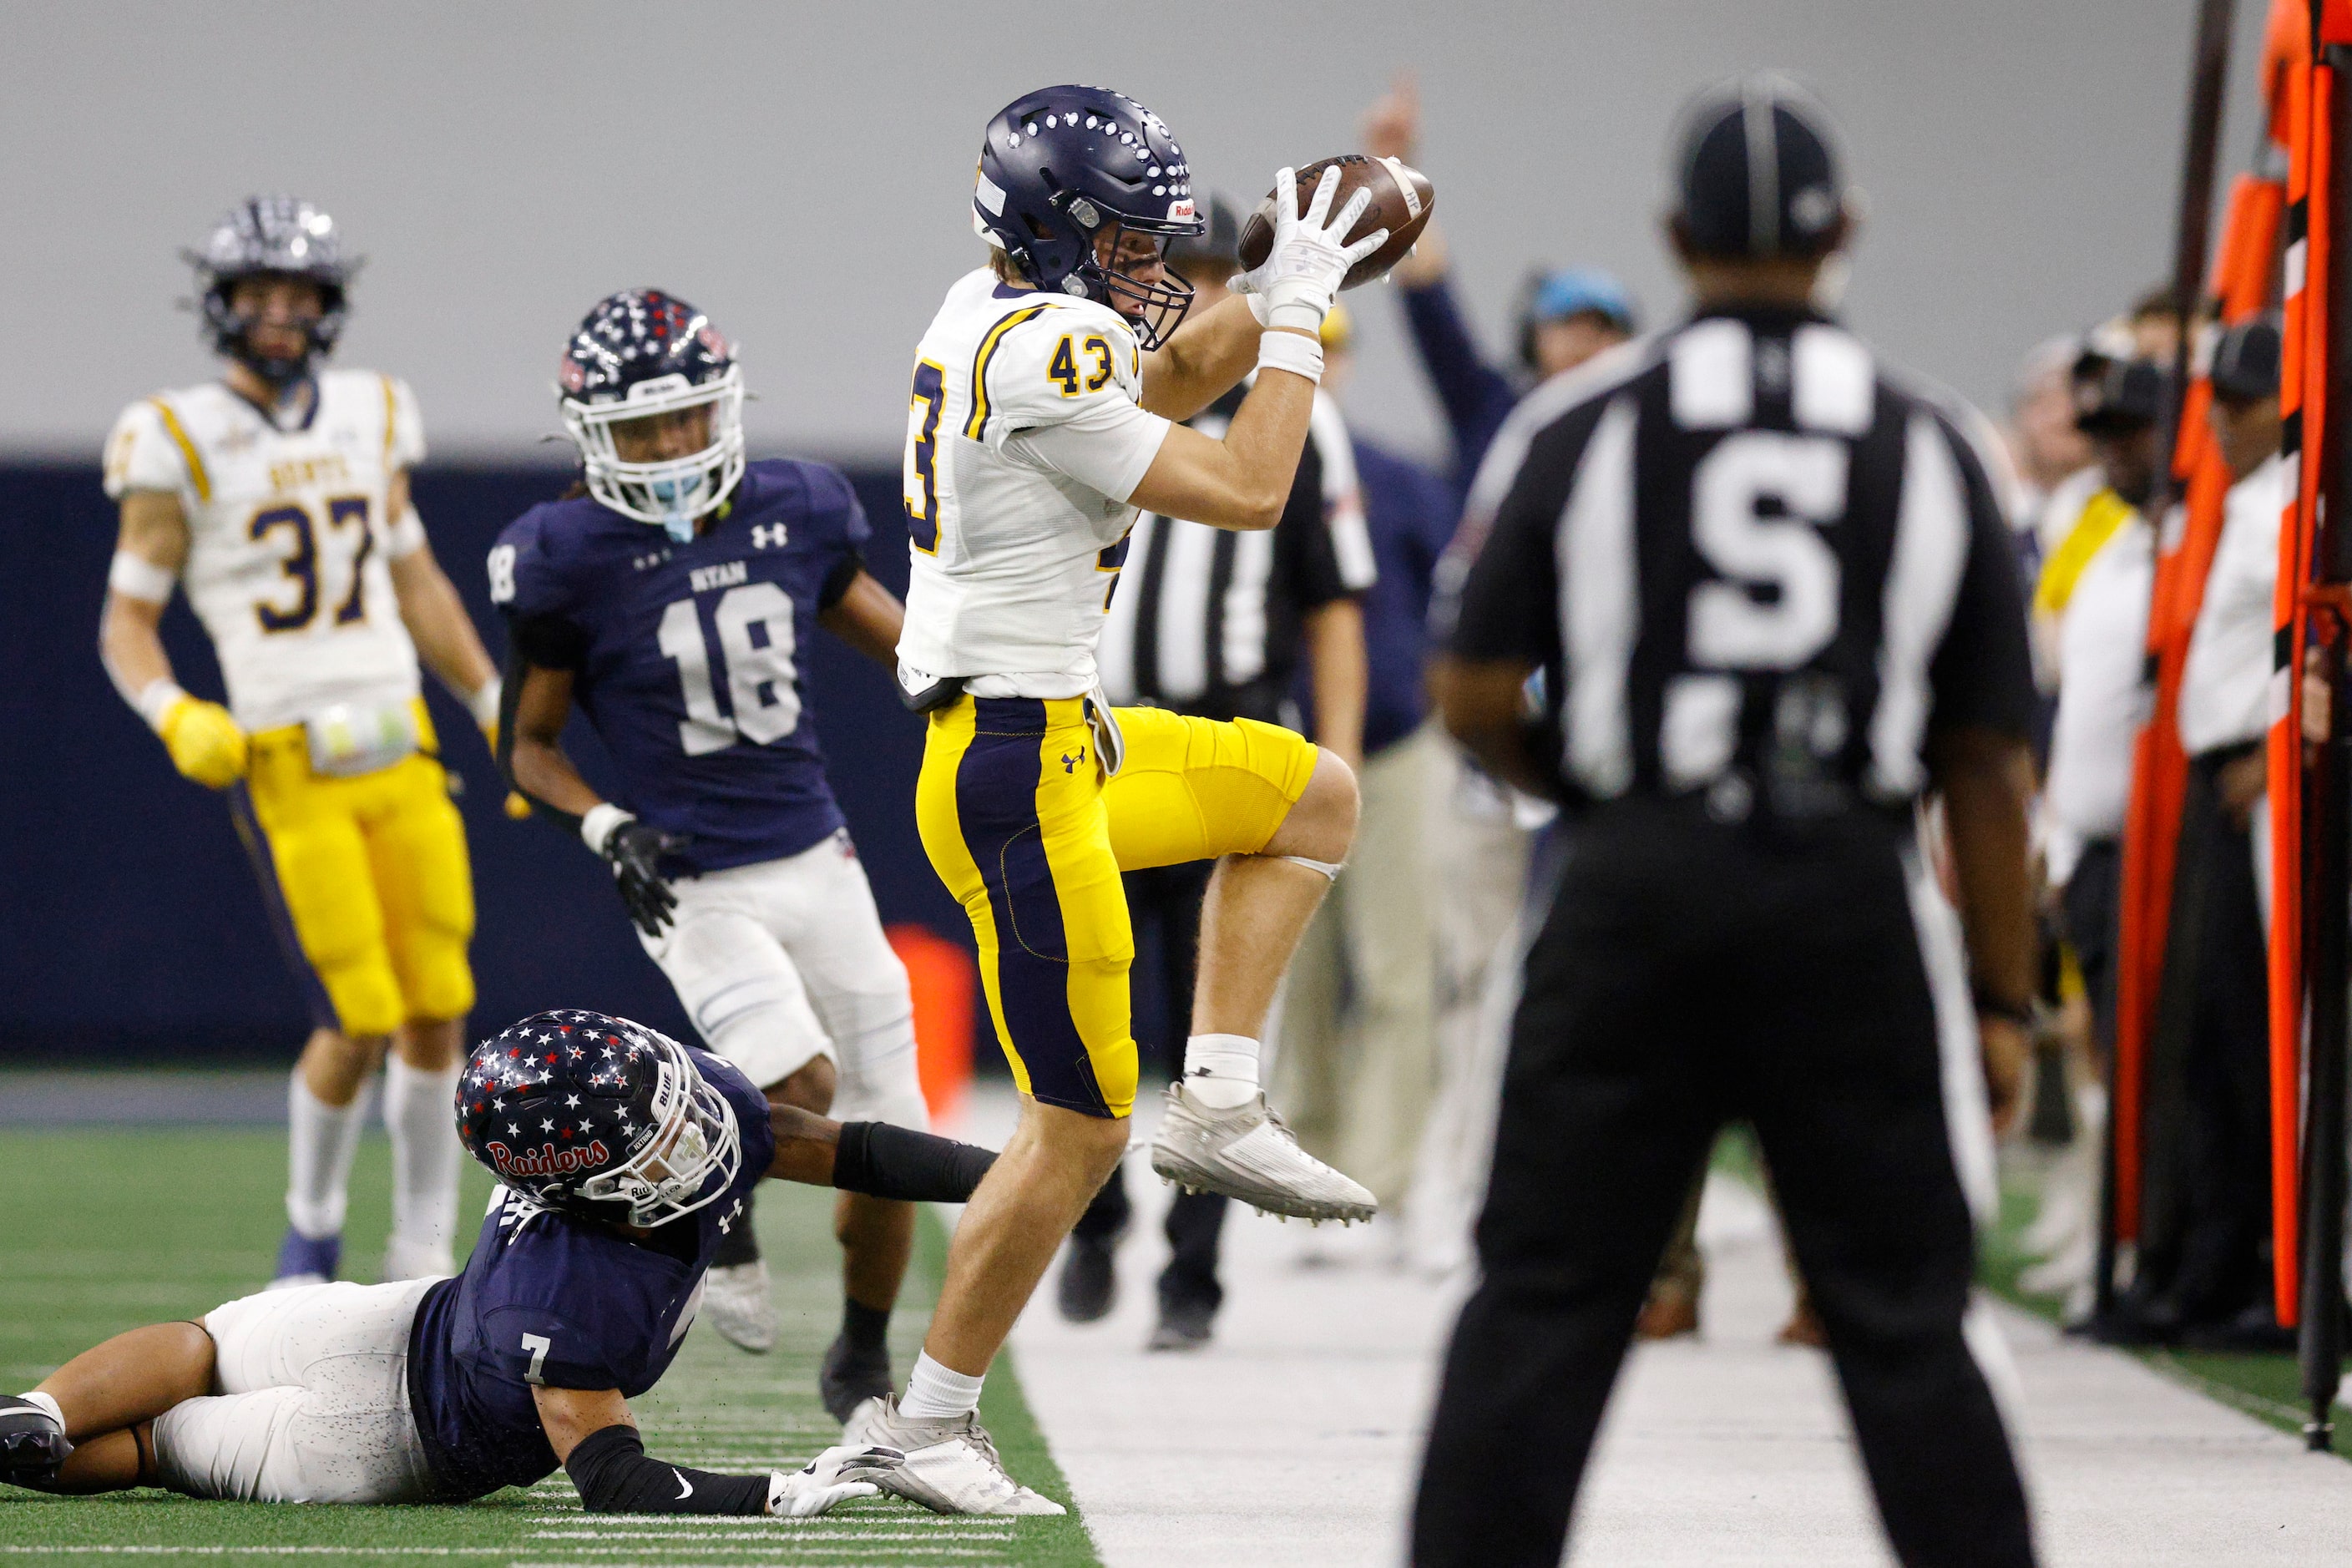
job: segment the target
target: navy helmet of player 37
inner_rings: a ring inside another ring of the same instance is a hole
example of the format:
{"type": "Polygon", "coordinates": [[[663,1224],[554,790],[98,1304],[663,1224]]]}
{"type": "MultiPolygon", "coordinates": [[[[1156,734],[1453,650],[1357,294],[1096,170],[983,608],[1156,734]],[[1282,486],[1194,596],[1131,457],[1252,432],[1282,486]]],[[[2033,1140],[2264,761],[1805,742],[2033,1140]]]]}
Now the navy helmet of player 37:
{"type": "Polygon", "coordinates": [[[470,1153],[504,1183],[546,1208],[583,1219],[652,1226],[693,1212],[725,1192],[741,1164],[740,1135],[732,1108],[704,1079],[680,1044],[632,1021],[592,1012],[557,1009],[529,1016],[474,1047],[459,1080],[456,1110],[460,1138],[470,1153]]]}
{"type": "Polygon", "coordinates": [[[1191,287],[1173,276],[1150,283],[1129,275],[1119,261],[1121,241],[1130,233],[1155,237],[1162,248],[1170,237],[1200,235],[1205,228],[1192,198],[1191,170],[1167,126],[1143,105],[1109,89],[1065,84],[1025,94],[998,113],[986,127],[975,188],[973,223],[982,237],[1006,252],[1024,279],[1038,287],[1091,298],[1129,316],[1146,349],[1163,342],[1180,322],[1192,299],[1191,287]]]}
{"type": "Polygon", "coordinates": [[[631,289],[608,296],[589,311],[569,341],[559,368],[559,402],[567,430],[582,454],[584,483],[597,501],[636,521],[662,526],[679,543],[692,539],[694,521],[719,505],[744,472],[746,458],[742,423],[743,381],[733,348],[693,306],[660,289],[631,289]],[[614,426],[699,407],[710,409],[708,444],[692,453],[652,460],[623,460],[614,441],[614,426]]]}
{"type": "Polygon", "coordinates": [[[274,384],[286,384],[307,374],[312,362],[332,352],[345,321],[347,287],[362,263],[345,256],[332,218],[308,201],[287,195],[260,195],[239,204],[215,226],[201,249],[182,251],[183,258],[195,269],[199,310],[215,351],[241,362],[274,384]],[[264,274],[306,279],[319,288],[323,310],[318,320],[306,323],[307,350],[295,360],[258,354],[247,342],[249,322],[235,310],[232,297],[237,281],[264,274]]]}

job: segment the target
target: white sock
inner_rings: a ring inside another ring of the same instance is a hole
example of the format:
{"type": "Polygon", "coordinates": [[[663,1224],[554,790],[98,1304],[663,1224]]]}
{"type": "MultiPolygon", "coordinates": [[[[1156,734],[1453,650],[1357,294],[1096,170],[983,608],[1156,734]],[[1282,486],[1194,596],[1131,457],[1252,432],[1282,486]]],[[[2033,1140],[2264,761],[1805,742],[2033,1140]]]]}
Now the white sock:
{"type": "Polygon", "coordinates": [[[429,1072],[413,1068],[394,1055],[387,1061],[383,1091],[383,1117],[391,1142],[393,1184],[392,1241],[394,1248],[435,1258],[450,1247],[455,1234],[461,1152],[455,1124],[455,1094],[460,1070],[457,1066],[429,1072]]]}
{"type": "Polygon", "coordinates": [[[349,1172],[368,1110],[373,1081],[364,1082],[350,1105],[340,1108],[328,1105],[310,1090],[299,1066],[291,1076],[289,1093],[289,1183],[286,1201],[289,1224],[304,1238],[318,1240],[340,1235],[344,1222],[349,1172]]]}
{"type": "Polygon", "coordinates": [[[899,1403],[899,1414],[912,1418],[953,1420],[975,1411],[985,1374],[971,1375],[954,1372],[922,1352],[914,1366],[907,1394],[899,1403]]]}
{"type": "Polygon", "coordinates": [[[1232,1034],[1202,1034],[1188,1037],[1182,1070],[1186,1093],[1200,1103],[1212,1109],[1234,1109],[1246,1104],[1260,1092],[1259,1071],[1260,1041],[1232,1034]]]}

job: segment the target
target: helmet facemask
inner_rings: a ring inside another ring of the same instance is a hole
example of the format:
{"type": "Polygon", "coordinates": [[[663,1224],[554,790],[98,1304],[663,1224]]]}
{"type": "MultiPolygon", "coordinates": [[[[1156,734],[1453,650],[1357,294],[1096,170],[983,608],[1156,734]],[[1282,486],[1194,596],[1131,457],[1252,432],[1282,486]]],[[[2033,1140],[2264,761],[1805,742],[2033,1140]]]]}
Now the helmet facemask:
{"type": "Polygon", "coordinates": [[[1112,214],[1103,227],[1095,233],[1093,253],[1074,270],[1071,276],[1083,280],[1090,297],[1118,311],[1134,329],[1139,346],[1147,352],[1160,347],[1172,336],[1188,311],[1195,292],[1192,285],[1178,274],[1163,268],[1167,244],[1177,234],[1160,226],[1138,226],[1112,214]],[[1127,258],[1129,235],[1141,235],[1152,240],[1154,257],[1163,268],[1160,281],[1150,284],[1131,275],[1127,268],[1138,263],[1127,258]],[[1098,259],[1106,240],[1110,258],[1108,264],[1098,259]]]}
{"type": "Polygon", "coordinates": [[[662,527],[672,540],[682,544],[694,538],[696,521],[719,505],[741,478],[747,462],[741,416],[744,391],[740,365],[730,363],[718,378],[698,384],[678,373],[632,384],[624,396],[588,401],[564,396],[560,404],[566,428],[583,456],[584,484],[598,502],[636,521],[662,527]],[[707,406],[710,411],[710,438],[706,447],[682,457],[646,461],[625,460],[614,439],[615,426],[707,406]]]}
{"type": "Polygon", "coordinates": [[[654,1131],[622,1164],[583,1179],[571,1188],[564,1207],[585,1217],[615,1220],[650,1228],[690,1214],[719,1197],[732,1184],[741,1163],[740,1131],[731,1105],[694,1067],[681,1047],[656,1034],[651,1037],[660,1056],[653,1103],[654,1131]]]}

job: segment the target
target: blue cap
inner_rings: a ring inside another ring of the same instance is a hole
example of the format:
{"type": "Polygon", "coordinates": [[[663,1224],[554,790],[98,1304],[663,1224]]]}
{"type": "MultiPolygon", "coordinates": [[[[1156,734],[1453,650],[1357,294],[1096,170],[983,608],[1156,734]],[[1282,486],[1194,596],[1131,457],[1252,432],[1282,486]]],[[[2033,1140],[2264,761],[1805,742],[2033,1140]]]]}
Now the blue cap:
{"type": "Polygon", "coordinates": [[[1636,328],[1635,308],[1631,294],[1618,279],[1603,269],[1585,268],[1560,269],[1543,274],[1535,282],[1528,300],[1527,318],[1531,324],[1559,321],[1587,313],[1599,314],[1629,333],[1636,328]]]}

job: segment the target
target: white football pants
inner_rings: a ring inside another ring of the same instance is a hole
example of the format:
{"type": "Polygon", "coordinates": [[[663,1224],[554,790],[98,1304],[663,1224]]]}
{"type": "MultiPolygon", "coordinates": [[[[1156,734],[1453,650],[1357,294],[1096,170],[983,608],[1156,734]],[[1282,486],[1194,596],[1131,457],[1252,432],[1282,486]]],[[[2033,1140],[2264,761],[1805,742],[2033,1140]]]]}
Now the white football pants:
{"type": "Polygon", "coordinates": [[[156,1418],[152,1428],[157,1468],[164,1486],[191,1496],[240,1500],[360,1504],[420,1501],[434,1496],[434,1486],[409,1402],[405,1366],[410,1331],[420,1300],[436,1279],[418,1279],[373,1286],[339,1282],[268,1291],[230,1301],[207,1314],[203,1324],[215,1343],[215,1395],[186,1400],[156,1418]]]}
{"type": "Polygon", "coordinates": [[[671,881],[677,902],[673,923],[660,937],[640,939],[668,978],[705,1043],[763,1089],[778,1083],[821,1054],[833,1058],[840,1077],[831,1115],[837,1120],[873,1120],[925,1131],[929,1123],[919,1085],[908,984],[903,966],[885,936],[866,879],[845,829],[798,855],[671,881]]]}

